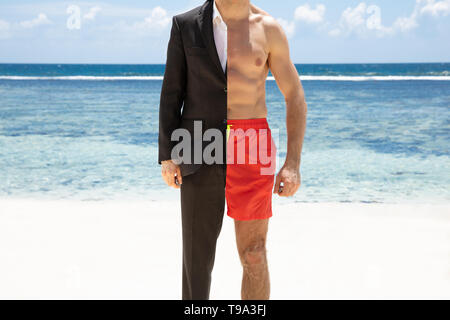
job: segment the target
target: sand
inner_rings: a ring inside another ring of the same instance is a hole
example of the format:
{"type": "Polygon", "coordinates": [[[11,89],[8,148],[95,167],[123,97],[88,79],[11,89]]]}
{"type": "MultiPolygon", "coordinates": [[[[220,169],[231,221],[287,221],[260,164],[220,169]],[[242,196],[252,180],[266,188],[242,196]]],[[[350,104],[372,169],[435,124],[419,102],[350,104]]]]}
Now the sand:
{"type": "MultiPolygon", "coordinates": [[[[178,201],[100,201],[1,199],[0,204],[0,299],[179,299],[181,291],[181,224],[178,201]]],[[[274,206],[274,216],[269,224],[268,253],[272,285],[272,299],[450,299],[450,204],[369,204],[347,203],[279,203],[274,206]]],[[[211,295],[211,299],[240,299],[241,270],[235,244],[233,221],[226,216],[218,245],[211,295]]]]}

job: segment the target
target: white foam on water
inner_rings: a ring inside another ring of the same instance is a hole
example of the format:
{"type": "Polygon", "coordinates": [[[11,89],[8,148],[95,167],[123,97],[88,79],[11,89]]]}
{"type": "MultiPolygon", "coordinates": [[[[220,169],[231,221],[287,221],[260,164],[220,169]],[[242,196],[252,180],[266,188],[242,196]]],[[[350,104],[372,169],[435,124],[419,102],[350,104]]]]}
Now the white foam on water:
{"type": "Polygon", "coordinates": [[[163,76],[53,76],[49,77],[41,76],[0,76],[0,80],[73,80],[96,81],[108,81],[129,80],[163,80],[163,76]]]}
{"type": "MultiPolygon", "coordinates": [[[[450,76],[300,76],[301,80],[308,81],[409,81],[413,80],[432,81],[450,81],[450,76]]],[[[269,77],[268,76],[268,80],[275,80],[273,76],[269,77]]]]}
{"type": "MultiPolygon", "coordinates": [[[[450,81],[450,76],[310,76],[304,75],[306,76],[300,76],[301,80],[306,81],[450,81]]],[[[0,76],[0,80],[72,80],[95,81],[142,81],[163,80],[163,76],[46,76],[0,76]]],[[[276,80],[272,75],[266,79],[270,81],[276,80]]]]}

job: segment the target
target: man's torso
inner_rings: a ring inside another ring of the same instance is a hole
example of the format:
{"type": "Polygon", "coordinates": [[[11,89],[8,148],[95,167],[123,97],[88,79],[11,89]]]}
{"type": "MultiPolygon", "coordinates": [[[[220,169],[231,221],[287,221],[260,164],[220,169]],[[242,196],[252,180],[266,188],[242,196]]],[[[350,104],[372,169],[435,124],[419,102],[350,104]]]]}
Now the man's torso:
{"type": "Polygon", "coordinates": [[[228,119],[245,119],[266,118],[267,114],[267,110],[265,100],[265,83],[269,69],[268,65],[269,47],[265,31],[264,20],[267,16],[265,12],[250,4],[250,13],[248,18],[244,19],[227,21],[228,33],[228,63],[227,76],[228,90],[227,113],[228,119]]]}

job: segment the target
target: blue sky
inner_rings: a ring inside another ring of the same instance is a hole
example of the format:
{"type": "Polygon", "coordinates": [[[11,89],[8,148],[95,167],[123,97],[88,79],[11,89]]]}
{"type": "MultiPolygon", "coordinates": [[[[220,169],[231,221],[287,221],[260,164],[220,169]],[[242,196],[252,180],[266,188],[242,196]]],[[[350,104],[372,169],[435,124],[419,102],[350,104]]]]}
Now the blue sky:
{"type": "MultiPolygon", "coordinates": [[[[201,4],[202,0],[143,0],[111,1],[1,0],[0,5],[0,62],[51,63],[164,63],[172,16],[201,4]]],[[[263,9],[279,20],[289,37],[292,60],[297,63],[350,63],[373,62],[450,62],[450,0],[376,0],[363,2],[350,0],[311,0],[307,1],[293,0],[253,0],[254,4],[263,9]]]]}

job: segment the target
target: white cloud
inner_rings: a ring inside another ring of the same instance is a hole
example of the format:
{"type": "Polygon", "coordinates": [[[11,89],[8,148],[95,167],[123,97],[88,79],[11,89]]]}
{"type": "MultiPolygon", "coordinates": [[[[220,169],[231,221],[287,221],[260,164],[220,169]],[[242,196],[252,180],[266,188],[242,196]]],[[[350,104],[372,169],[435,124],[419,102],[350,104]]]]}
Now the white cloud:
{"type": "Polygon", "coordinates": [[[370,35],[374,35],[378,37],[390,36],[395,34],[398,32],[406,32],[418,26],[417,19],[422,0],[418,0],[412,14],[408,17],[398,17],[392,26],[385,26],[382,22],[382,16],[380,7],[376,5],[371,5],[367,6],[363,1],[353,8],[349,7],[342,14],[338,26],[327,33],[331,36],[347,36],[353,34],[355,34],[361,37],[366,37],[370,35]]]}
{"type": "Polygon", "coordinates": [[[424,1],[422,0],[421,3],[424,3],[423,7],[420,10],[420,14],[428,14],[434,16],[438,16],[442,15],[445,16],[449,14],[450,12],[450,0],[437,1],[433,0],[426,0],[424,1]]]}
{"type": "Polygon", "coordinates": [[[171,22],[171,18],[167,15],[167,11],[161,7],[157,6],[151,10],[150,15],[142,22],[138,22],[133,25],[137,29],[152,29],[156,27],[157,28],[163,28],[167,27],[170,23],[171,22]]]}
{"type": "Polygon", "coordinates": [[[281,18],[278,18],[277,20],[280,25],[281,25],[285,32],[287,37],[290,38],[294,35],[295,31],[295,22],[293,21],[290,22],[281,18]]]}
{"type": "Polygon", "coordinates": [[[331,30],[327,33],[331,36],[336,37],[342,34],[341,30],[338,28],[336,28],[331,30]]]}
{"type": "Polygon", "coordinates": [[[87,20],[95,20],[96,15],[101,11],[101,7],[97,6],[93,6],[95,7],[90,8],[89,12],[84,15],[83,18],[87,20]]]}
{"type": "Polygon", "coordinates": [[[388,28],[383,26],[381,20],[381,11],[379,7],[374,5],[368,6],[363,2],[353,8],[349,7],[344,10],[342,14],[337,27],[328,32],[330,36],[338,36],[342,35],[347,36],[352,34],[356,34],[360,36],[364,36],[368,34],[368,32],[375,31],[377,35],[381,36],[388,32],[388,28]]]}
{"type": "Polygon", "coordinates": [[[6,21],[2,20],[0,20],[0,39],[4,39],[9,38],[10,34],[9,32],[10,28],[10,24],[6,21]]]}
{"type": "Polygon", "coordinates": [[[277,20],[283,28],[288,38],[292,37],[295,33],[296,21],[304,22],[304,23],[316,25],[324,21],[324,17],[326,9],[325,5],[321,4],[316,5],[313,9],[309,4],[305,4],[296,8],[294,12],[294,21],[290,21],[280,18],[277,19],[277,20]]]}
{"type": "Polygon", "coordinates": [[[44,13],[40,13],[37,18],[31,20],[25,21],[20,22],[20,25],[25,28],[33,28],[41,25],[50,24],[51,22],[44,13]]]}
{"type": "Polygon", "coordinates": [[[419,18],[424,15],[430,15],[436,17],[443,15],[444,17],[450,13],[450,0],[437,1],[433,0],[416,0],[416,4],[413,11],[409,17],[398,17],[394,23],[393,28],[401,32],[407,32],[419,26],[419,18]]]}
{"type": "Polygon", "coordinates": [[[145,37],[158,37],[163,34],[167,31],[172,19],[167,13],[167,11],[161,7],[158,6],[150,10],[149,14],[145,18],[138,21],[132,22],[128,22],[124,20],[117,21],[116,23],[109,25],[103,25],[98,27],[104,32],[111,33],[116,35],[121,34],[127,35],[131,39],[139,39],[145,37]]]}
{"type": "Polygon", "coordinates": [[[321,4],[316,5],[315,9],[312,9],[309,4],[305,4],[296,8],[294,15],[295,19],[301,21],[308,23],[313,24],[321,23],[324,19],[324,16],[326,9],[325,5],[321,4]]]}
{"type": "Polygon", "coordinates": [[[400,17],[396,19],[393,25],[394,30],[397,30],[401,32],[407,32],[419,26],[417,21],[420,14],[420,10],[422,5],[423,0],[416,0],[416,4],[413,10],[413,11],[409,17],[400,17]]]}
{"type": "Polygon", "coordinates": [[[356,32],[359,33],[363,32],[365,25],[365,21],[366,3],[361,3],[354,8],[349,7],[343,11],[339,24],[340,29],[348,33],[356,32]]]}
{"type": "Polygon", "coordinates": [[[368,30],[373,30],[375,31],[377,36],[381,37],[388,34],[392,34],[394,32],[392,28],[388,27],[386,27],[382,24],[381,13],[381,8],[375,5],[371,5],[367,8],[366,13],[370,15],[367,19],[366,22],[366,26],[368,30]]]}
{"type": "Polygon", "coordinates": [[[416,0],[415,6],[411,14],[405,17],[398,17],[390,27],[386,27],[382,23],[380,6],[372,5],[368,6],[363,2],[359,3],[355,8],[349,7],[343,11],[339,22],[337,26],[327,33],[331,36],[347,36],[351,34],[355,34],[364,37],[372,33],[378,37],[382,37],[388,35],[392,35],[400,32],[405,33],[418,27],[420,17],[424,15],[430,15],[435,17],[448,15],[450,12],[450,0],[444,0],[440,1],[432,0],[416,0]]]}
{"type": "Polygon", "coordinates": [[[394,30],[398,30],[402,32],[407,32],[419,26],[416,20],[416,17],[412,15],[413,16],[407,17],[399,17],[394,23],[394,30]]]}

